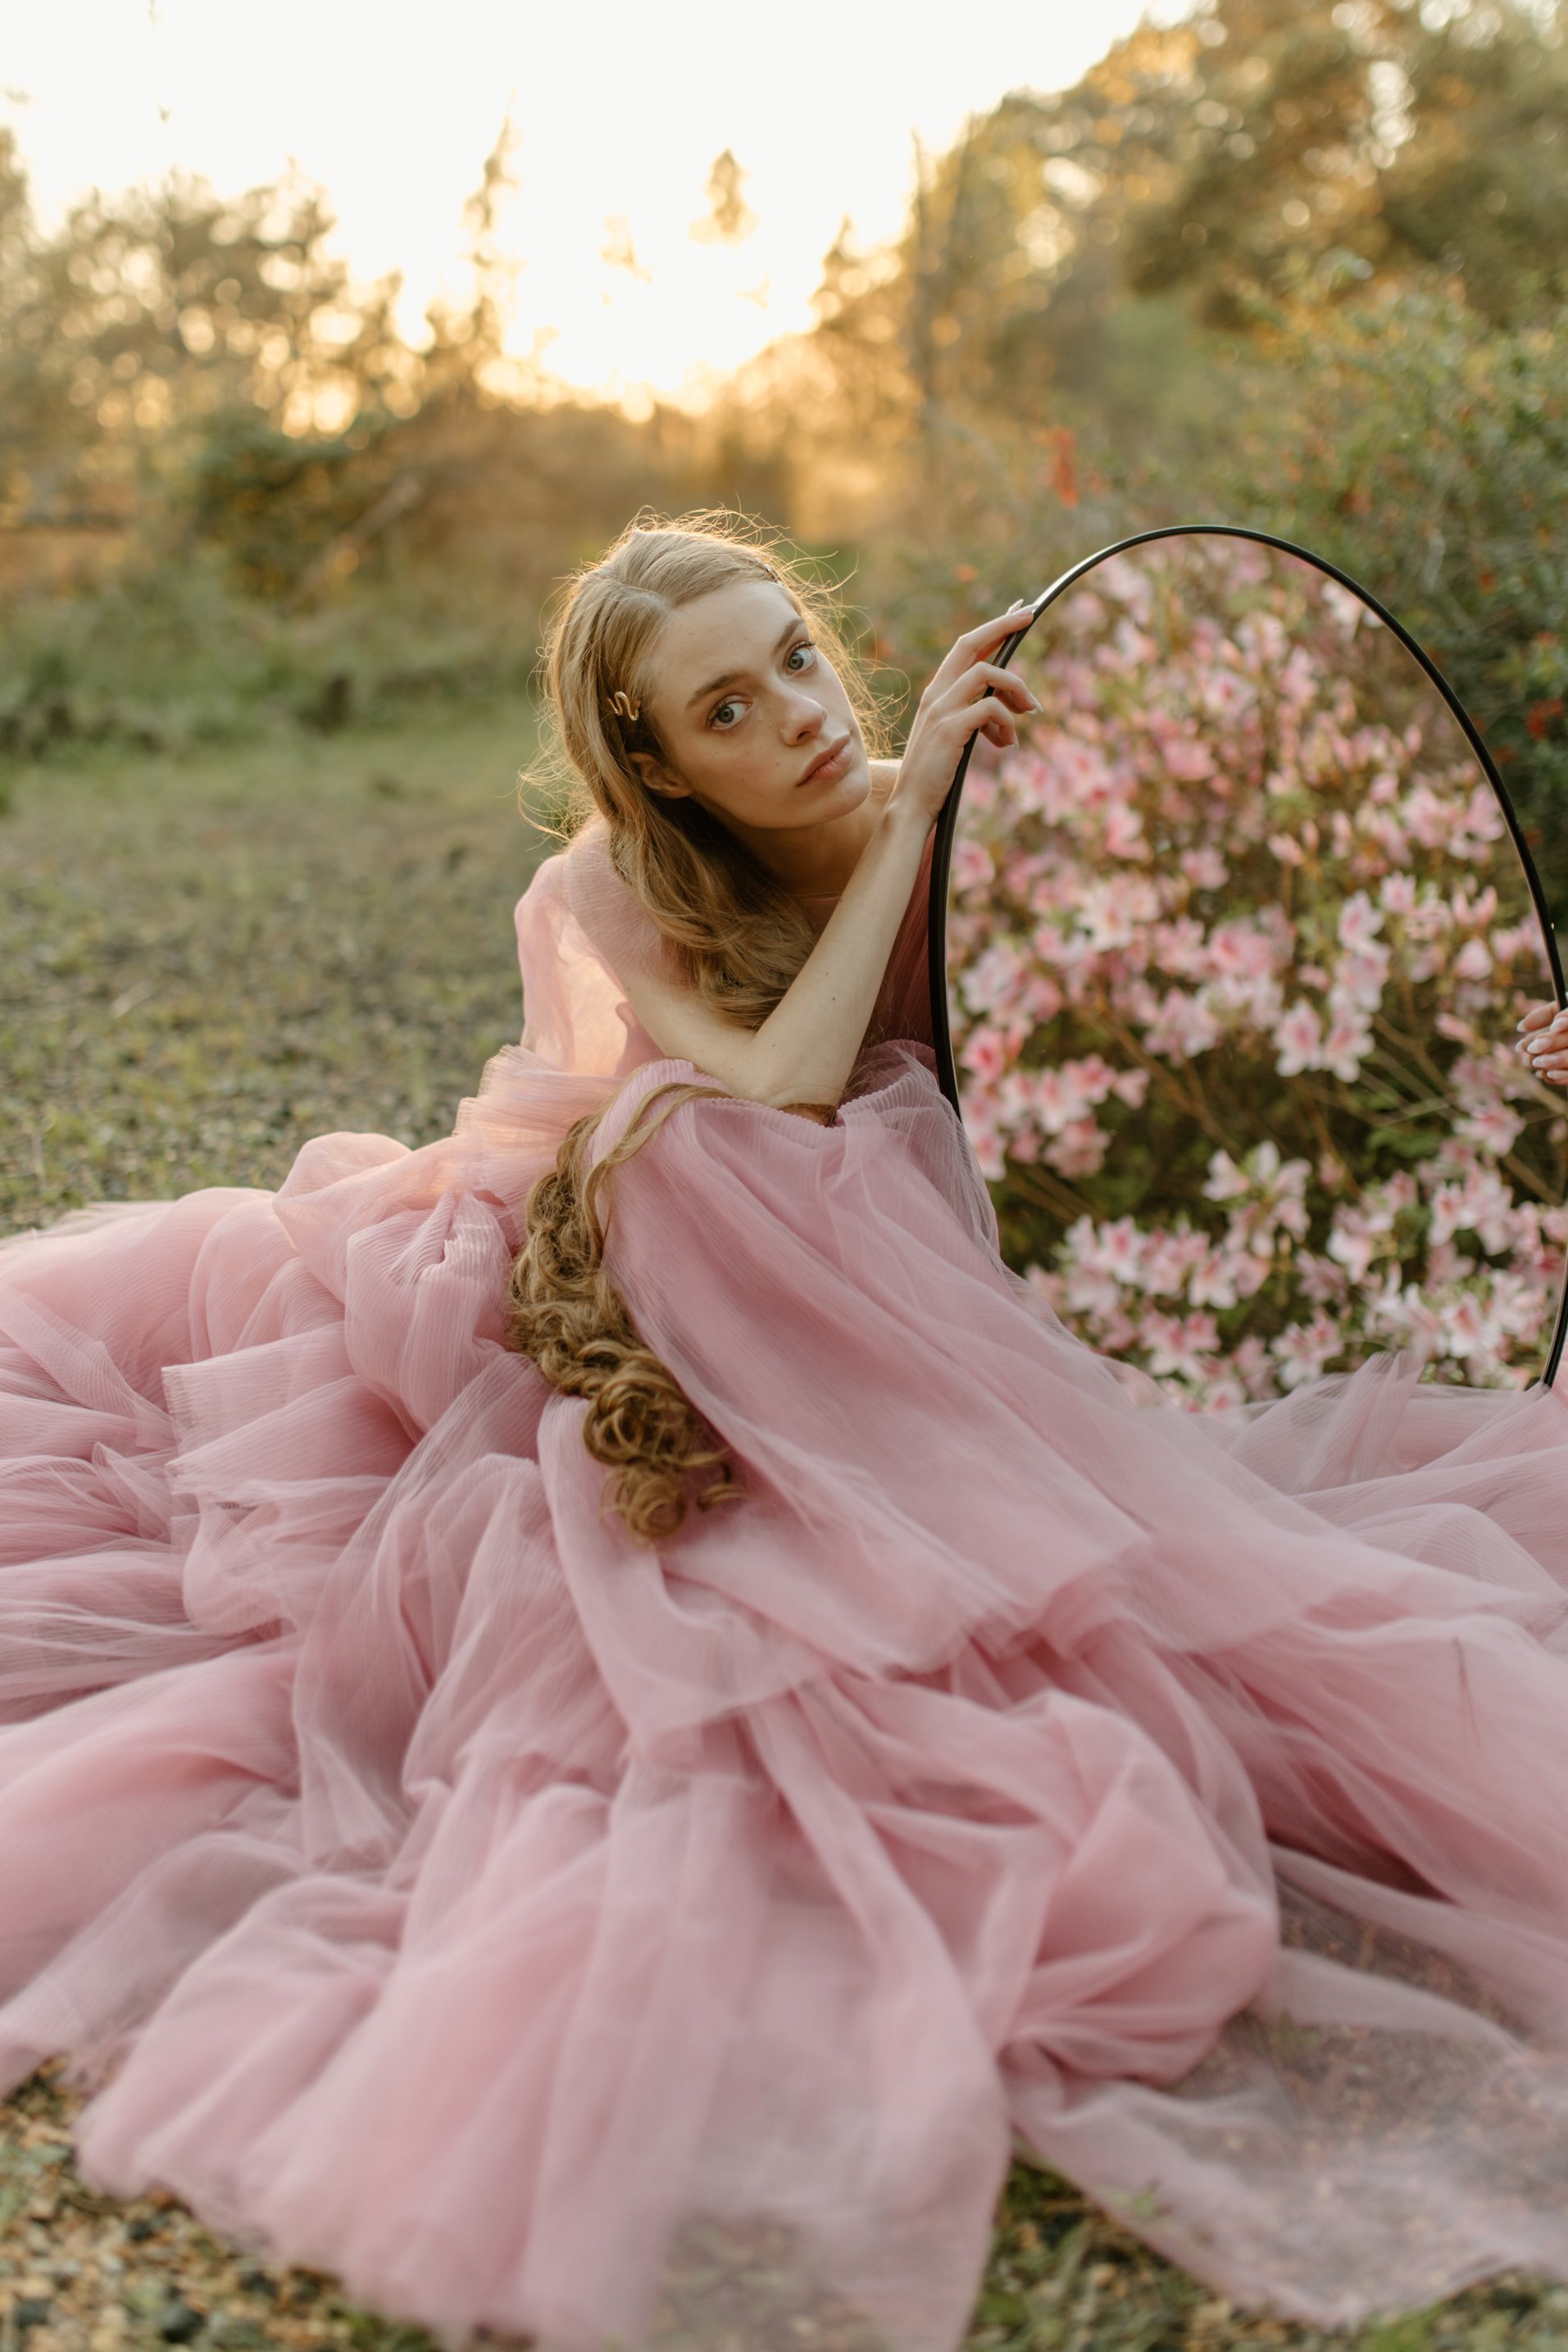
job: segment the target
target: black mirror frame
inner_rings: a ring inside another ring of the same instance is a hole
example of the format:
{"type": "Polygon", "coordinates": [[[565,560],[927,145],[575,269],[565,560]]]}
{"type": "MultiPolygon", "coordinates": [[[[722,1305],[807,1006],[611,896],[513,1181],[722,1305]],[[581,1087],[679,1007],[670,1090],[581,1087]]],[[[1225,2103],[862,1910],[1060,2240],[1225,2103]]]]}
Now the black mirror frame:
{"type": "MultiPolygon", "coordinates": [[[[1032,601],[1028,618],[992,657],[997,666],[1008,667],[1037,620],[1083,576],[1109,559],[1151,542],[1189,536],[1224,537],[1251,541],[1302,561],[1356,595],[1414,657],[1449,710],[1482,770],[1501,811],[1525,877],[1546,950],[1553,992],[1559,1009],[1568,1008],[1568,996],[1556,935],[1541,880],[1510,795],[1487,745],[1464,706],[1425,649],[1374,593],[1328,559],[1282,537],[1253,527],[1217,522],[1197,522],[1152,528],[1108,544],[1072,565],[1032,601]]],[[[946,923],[952,854],[962,790],[976,740],[968,739],[936,824],[931,868],[928,974],[936,1074],[943,1093],[961,1121],[962,1115],[948,1014],[946,923]]],[[[1552,1340],[1540,1384],[1552,1385],[1568,1339],[1568,1273],[1566,1269],[1552,1340]]]]}

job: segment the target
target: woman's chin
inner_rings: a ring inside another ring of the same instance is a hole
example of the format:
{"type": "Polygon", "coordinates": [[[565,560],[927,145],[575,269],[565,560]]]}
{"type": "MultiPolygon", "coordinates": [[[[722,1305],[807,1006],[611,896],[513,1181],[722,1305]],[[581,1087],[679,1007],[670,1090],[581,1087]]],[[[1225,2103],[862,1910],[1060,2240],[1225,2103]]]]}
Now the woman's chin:
{"type": "Polygon", "coordinates": [[[862,752],[838,779],[813,780],[796,787],[796,822],[811,824],[831,822],[852,814],[867,802],[873,789],[869,765],[862,752]]]}

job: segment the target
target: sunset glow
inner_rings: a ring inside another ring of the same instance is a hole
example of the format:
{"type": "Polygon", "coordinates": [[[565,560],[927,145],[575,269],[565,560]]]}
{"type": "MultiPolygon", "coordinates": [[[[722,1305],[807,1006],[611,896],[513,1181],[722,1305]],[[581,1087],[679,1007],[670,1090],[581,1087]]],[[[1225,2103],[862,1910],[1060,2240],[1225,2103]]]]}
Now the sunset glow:
{"type": "Polygon", "coordinates": [[[519,266],[511,346],[573,385],[612,392],[699,394],[705,376],[735,366],[778,335],[807,326],[821,257],[847,215],[868,244],[895,234],[910,187],[915,138],[937,150],[1010,87],[1066,87],[1144,14],[1136,0],[1046,1],[990,15],[983,30],[926,0],[902,10],[894,40],[884,9],[810,0],[778,12],[698,0],[656,10],[613,0],[589,14],[517,0],[450,0],[438,10],[352,0],[275,0],[263,19],[235,0],[57,0],[47,9],[10,11],[0,107],[16,130],[46,218],[95,184],[109,190],[183,169],[229,193],[297,169],[330,191],[343,247],[362,277],[402,272],[404,327],[415,331],[430,295],[453,278],[464,202],[506,117],[515,124],[517,185],[508,201],[503,242],[519,266]],[[728,149],[742,168],[743,232],[735,241],[696,237],[714,159],[728,149]]]}

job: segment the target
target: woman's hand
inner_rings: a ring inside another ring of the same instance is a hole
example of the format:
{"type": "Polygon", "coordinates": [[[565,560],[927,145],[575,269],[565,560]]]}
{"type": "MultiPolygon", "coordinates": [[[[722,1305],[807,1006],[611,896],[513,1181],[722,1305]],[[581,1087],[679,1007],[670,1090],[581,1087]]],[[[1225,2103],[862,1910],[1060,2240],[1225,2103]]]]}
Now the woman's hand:
{"type": "Polygon", "coordinates": [[[1519,1046],[1534,1076],[1548,1083],[1568,1087],[1568,1011],[1562,1011],[1552,1003],[1532,1003],[1519,1024],[1519,1046]]]}
{"type": "Polygon", "coordinates": [[[1017,743],[1017,714],[1037,711],[1040,706],[1023,680],[988,658],[1025,624],[1030,608],[1022,603],[960,637],[923,693],[889,805],[921,820],[924,831],[935,820],[945,800],[966,742],[977,731],[1000,749],[1017,743]]]}

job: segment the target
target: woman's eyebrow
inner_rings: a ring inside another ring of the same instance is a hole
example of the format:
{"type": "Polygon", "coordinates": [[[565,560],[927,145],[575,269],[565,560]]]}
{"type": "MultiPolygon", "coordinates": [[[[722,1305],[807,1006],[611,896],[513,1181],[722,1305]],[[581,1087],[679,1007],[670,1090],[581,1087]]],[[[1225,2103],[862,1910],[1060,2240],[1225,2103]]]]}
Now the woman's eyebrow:
{"type": "MultiPolygon", "coordinates": [[[[689,709],[711,695],[745,678],[749,674],[745,668],[734,668],[723,674],[701,687],[690,697],[685,707],[689,709]]],[[[803,624],[801,615],[796,613],[781,632],[772,649],[776,656],[788,640],[793,637],[803,624]]]]}

